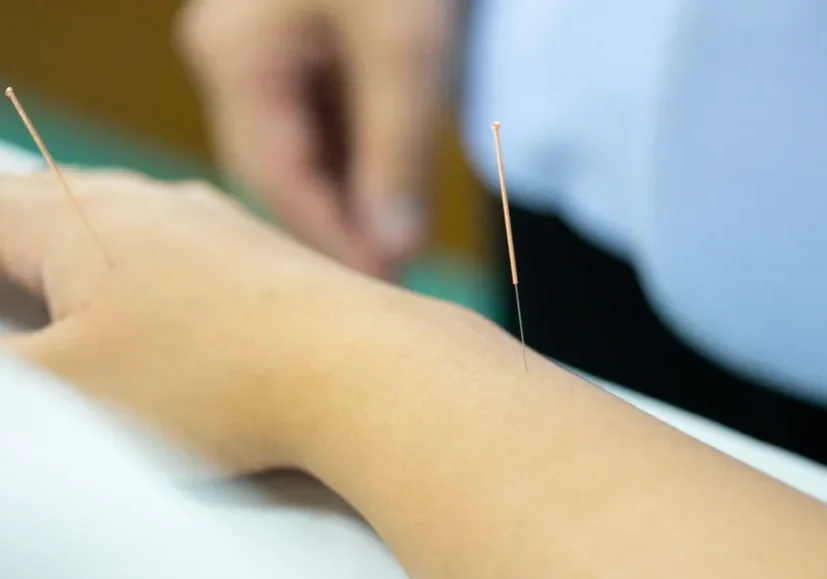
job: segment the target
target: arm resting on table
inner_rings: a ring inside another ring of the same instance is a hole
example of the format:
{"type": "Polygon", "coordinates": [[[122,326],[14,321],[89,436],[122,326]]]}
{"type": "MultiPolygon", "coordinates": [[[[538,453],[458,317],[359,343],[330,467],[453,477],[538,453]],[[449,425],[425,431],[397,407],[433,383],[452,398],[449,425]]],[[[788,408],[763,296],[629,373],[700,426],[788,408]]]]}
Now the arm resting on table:
{"type": "Polygon", "coordinates": [[[340,492],[370,520],[413,575],[432,578],[547,577],[801,577],[827,576],[827,507],[689,438],[536,355],[529,359],[530,374],[522,369],[520,345],[485,320],[453,306],[423,300],[410,309],[392,311],[378,323],[354,318],[353,329],[362,339],[348,338],[342,349],[337,390],[319,398],[316,419],[326,424],[326,434],[307,433],[304,466],[340,492]]]}

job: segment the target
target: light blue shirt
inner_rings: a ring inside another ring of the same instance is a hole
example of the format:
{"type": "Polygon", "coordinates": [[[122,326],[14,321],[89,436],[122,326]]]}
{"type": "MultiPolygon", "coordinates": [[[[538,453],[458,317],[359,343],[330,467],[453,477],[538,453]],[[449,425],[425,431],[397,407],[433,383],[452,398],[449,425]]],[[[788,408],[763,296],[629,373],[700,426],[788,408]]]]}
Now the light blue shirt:
{"type": "Polygon", "coordinates": [[[740,372],[788,384],[796,394],[827,405],[827,2],[816,0],[482,0],[477,3],[471,34],[464,130],[468,152],[480,175],[496,189],[496,167],[490,123],[501,120],[507,180],[512,201],[535,209],[556,211],[587,238],[634,264],[654,307],[678,334],[708,356],[740,372]]]}

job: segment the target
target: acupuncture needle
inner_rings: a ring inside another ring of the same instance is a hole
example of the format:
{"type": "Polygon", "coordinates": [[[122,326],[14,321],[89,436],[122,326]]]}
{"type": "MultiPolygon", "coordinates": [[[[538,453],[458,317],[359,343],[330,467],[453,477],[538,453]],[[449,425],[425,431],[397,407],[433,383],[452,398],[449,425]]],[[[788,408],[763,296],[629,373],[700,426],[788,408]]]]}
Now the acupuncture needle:
{"type": "Polygon", "coordinates": [[[518,278],[516,260],[508,200],[501,146],[500,133],[500,122],[494,122],[492,126],[495,142],[495,147],[501,194],[505,228],[509,257],[512,281],[515,294],[516,307],[523,353],[524,364],[526,372],[528,372],[527,355],[527,351],[524,333],[518,285],[518,278]]]}
{"type": "Polygon", "coordinates": [[[92,240],[100,252],[109,267],[113,268],[113,263],[108,256],[104,249],[100,239],[95,232],[90,223],[78,199],[70,189],[64,177],[24,108],[15,94],[12,86],[5,89],[5,96],[10,100],[49,167],[58,180],[63,190],[73,205],[92,240]]]}

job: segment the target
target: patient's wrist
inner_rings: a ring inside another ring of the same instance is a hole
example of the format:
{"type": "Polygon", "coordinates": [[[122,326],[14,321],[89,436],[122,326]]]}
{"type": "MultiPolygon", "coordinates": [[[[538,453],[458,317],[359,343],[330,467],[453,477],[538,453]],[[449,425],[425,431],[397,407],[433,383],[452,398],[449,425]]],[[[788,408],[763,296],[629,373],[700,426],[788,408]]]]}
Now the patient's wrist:
{"type": "Polygon", "coordinates": [[[239,385],[254,394],[249,413],[252,423],[239,425],[241,429],[250,429],[260,437],[260,444],[273,448],[269,466],[303,466],[306,455],[319,445],[327,444],[342,422],[358,420],[363,401],[381,391],[398,370],[401,361],[412,359],[431,332],[441,330],[433,311],[437,306],[430,300],[371,281],[344,278],[340,284],[332,283],[323,288],[308,288],[301,293],[302,308],[292,311],[281,303],[255,317],[246,340],[250,347],[238,372],[245,380],[239,385]]]}

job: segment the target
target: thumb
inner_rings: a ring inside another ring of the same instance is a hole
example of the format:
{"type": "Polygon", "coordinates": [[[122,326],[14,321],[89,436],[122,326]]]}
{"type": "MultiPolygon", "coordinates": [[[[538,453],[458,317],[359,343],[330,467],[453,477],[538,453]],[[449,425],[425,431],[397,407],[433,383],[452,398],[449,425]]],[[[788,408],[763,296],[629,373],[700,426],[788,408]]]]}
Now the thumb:
{"type": "Polygon", "coordinates": [[[70,361],[78,362],[75,345],[78,338],[77,328],[75,322],[68,319],[50,325],[45,328],[34,331],[0,335],[0,352],[24,362],[48,371],[61,375],[65,378],[70,379],[70,361]]]}
{"type": "Polygon", "coordinates": [[[46,340],[43,339],[42,331],[35,331],[37,332],[8,334],[0,336],[0,350],[3,354],[8,355],[14,358],[37,366],[42,366],[45,361],[43,354],[45,350],[45,344],[46,340]]]}

